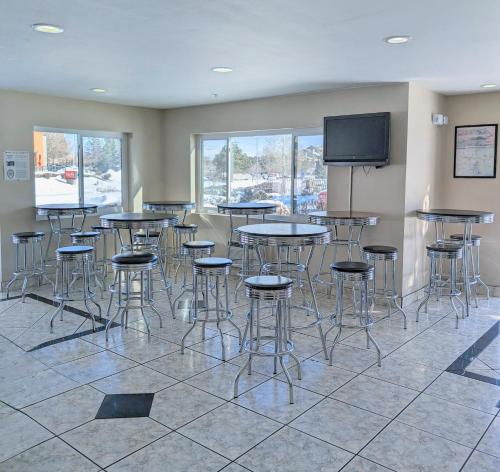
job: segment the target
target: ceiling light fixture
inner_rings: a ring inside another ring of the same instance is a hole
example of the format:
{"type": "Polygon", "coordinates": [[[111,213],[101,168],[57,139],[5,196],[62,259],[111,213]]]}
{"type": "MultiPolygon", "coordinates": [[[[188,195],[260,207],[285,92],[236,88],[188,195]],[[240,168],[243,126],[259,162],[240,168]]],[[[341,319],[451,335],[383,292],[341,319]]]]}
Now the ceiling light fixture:
{"type": "Polygon", "coordinates": [[[485,83],[487,84],[482,84],[481,87],[482,88],[486,89],[495,88],[497,85],[493,83],[485,83]]]}
{"type": "Polygon", "coordinates": [[[399,35],[395,36],[391,36],[384,38],[384,41],[389,44],[404,44],[408,42],[411,38],[411,36],[405,35],[399,35]]]}
{"type": "Polygon", "coordinates": [[[91,92],[100,94],[108,92],[107,91],[107,90],[103,88],[91,88],[90,90],[91,92]]]}
{"type": "Polygon", "coordinates": [[[42,23],[39,23],[31,25],[32,29],[36,31],[41,33],[54,34],[59,34],[64,32],[64,28],[61,27],[57,25],[42,23]]]}
{"type": "Polygon", "coordinates": [[[220,73],[229,73],[233,71],[233,69],[229,67],[225,67],[217,66],[219,67],[214,67],[211,69],[213,72],[220,73]]]}

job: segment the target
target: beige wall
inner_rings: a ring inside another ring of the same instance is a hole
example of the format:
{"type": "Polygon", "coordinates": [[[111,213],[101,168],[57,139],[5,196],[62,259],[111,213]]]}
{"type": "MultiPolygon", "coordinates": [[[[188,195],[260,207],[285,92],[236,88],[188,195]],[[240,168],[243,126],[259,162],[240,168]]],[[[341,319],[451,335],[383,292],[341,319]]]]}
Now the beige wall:
{"type": "Polygon", "coordinates": [[[497,216],[495,224],[478,225],[473,228],[473,232],[484,236],[481,247],[481,270],[483,279],[488,285],[500,286],[500,175],[497,158],[497,179],[487,179],[453,178],[454,148],[454,136],[455,126],[475,124],[498,124],[500,120],[500,93],[481,93],[475,94],[447,97],[447,113],[449,117],[449,124],[446,128],[445,135],[445,152],[440,164],[438,199],[439,205],[443,207],[494,211],[497,216]]]}
{"type": "MultiPolygon", "coordinates": [[[[130,133],[129,146],[129,196],[131,204],[142,206],[142,198],[163,198],[163,162],[161,132],[162,134],[162,112],[158,110],[106,104],[0,90],[0,153],[3,167],[3,150],[33,150],[33,126],[121,132],[130,133]]],[[[32,179],[25,182],[4,182],[3,175],[0,179],[0,214],[1,262],[2,280],[8,279],[13,269],[14,258],[10,238],[12,232],[46,228],[46,223],[35,223],[33,207],[34,203],[34,184],[32,179]]]]}
{"type": "Polygon", "coordinates": [[[436,207],[436,193],[439,186],[438,178],[440,161],[443,154],[444,146],[445,128],[433,125],[431,119],[432,113],[445,113],[445,96],[432,92],[414,83],[409,83],[407,154],[405,197],[404,211],[405,215],[404,235],[403,270],[403,295],[407,295],[418,290],[427,283],[427,268],[428,264],[425,247],[426,243],[432,236],[429,230],[429,225],[416,219],[415,211],[422,208],[436,207]]]}
{"type": "MultiPolygon", "coordinates": [[[[357,168],[354,175],[353,210],[373,211],[381,216],[381,223],[375,228],[368,228],[363,241],[391,244],[403,249],[404,202],[408,100],[408,83],[382,86],[358,88],[213,105],[166,110],[164,118],[165,174],[166,197],[174,199],[195,198],[195,149],[194,134],[216,132],[247,131],[268,129],[322,127],[324,116],[385,111],[391,111],[391,165],[382,169],[371,168],[367,176],[362,168],[357,168]]],[[[330,167],[328,175],[329,209],[348,210],[348,169],[330,167]]],[[[222,245],[227,233],[227,218],[215,215],[199,215],[196,221],[201,224],[201,236],[213,238],[222,245]]]]}

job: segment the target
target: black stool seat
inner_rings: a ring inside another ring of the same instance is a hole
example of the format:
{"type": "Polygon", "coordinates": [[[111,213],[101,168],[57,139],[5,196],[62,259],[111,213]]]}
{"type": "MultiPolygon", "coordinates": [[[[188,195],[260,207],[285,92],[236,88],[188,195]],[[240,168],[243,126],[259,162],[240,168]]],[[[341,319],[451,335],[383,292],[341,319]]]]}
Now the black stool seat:
{"type": "MultiPolygon", "coordinates": [[[[459,241],[463,241],[463,234],[452,234],[451,236],[450,234],[450,239],[459,241]]],[[[471,234],[471,240],[474,241],[481,240],[483,236],[471,234]]]]}
{"type": "Polygon", "coordinates": [[[99,225],[95,225],[91,227],[93,231],[106,232],[116,231],[112,228],[106,227],[99,225]]]}
{"type": "Polygon", "coordinates": [[[397,254],[398,251],[396,247],[381,245],[371,245],[369,246],[365,246],[363,247],[363,251],[376,254],[397,254]]]}
{"type": "Polygon", "coordinates": [[[174,228],[185,229],[197,229],[198,227],[198,225],[194,224],[178,224],[174,225],[174,228]]]}
{"type": "Polygon", "coordinates": [[[67,254],[65,255],[74,254],[82,254],[89,253],[93,251],[94,251],[94,247],[90,246],[65,246],[67,247],[62,247],[57,249],[56,252],[59,254],[67,254]]]}
{"type": "Polygon", "coordinates": [[[71,236],[73,238],[87,238],[96,237],[100,236],[100,233],[96,231],[89,231],[87,232],[79,232],[71,233],[70,237],[71,236]]]}
{"type": "Polygon", "coordinates": [[[44,237],[45,233],[43,232],[18,232],[20,233],[15,233],[12,235],[13,237],[21,239],[36,238],[44,237]]]}
{"type": "Polygon", "coordinates": [[[462,245],[458,244],[442,243],[435,243],[430,245],[426,246],[427,250],[438,252],[458,252],[462,250],[462,245]]]}
{"type": "Polygon", "coordinates": [[[157,260],[157,256],[152,253],[148,252],[125,252],[123,253],[117,254],[112,257],[112,262],[119,264],[145,264],[154,262],[157,260]]]}
{"type": "Polygon", "coordinates": [[[160,232],[155,231],[151,231],[148,233],[137,233],[136,232],[135,237],[142,238],[146,238],[148,234],[150,238],[157,238],[160,236],[160,232]]]}
{"type": "Polygon", "coordinates": [[[293,280],[289,278],[281,276],[255,276],[246,278],[244,282],[247,287],[258,289],[273,290],[277,290],[284,289],[293,284],[293,280]]]}
{"type": "Polygon", "coordinates": [[[343,261],[341,262],[337,262],[331,265],[331,269],[335,270],[339,272],[356,273],[362,273],[369,272],[374,267],[364,262],[348,261],[343,261]]]}
{"type": "Polygon", "coordinates": [[[201,241],[187,241],[183,243],[183,246],[187,248],[197,249],[201,249],[210,248],[215,246],[215,243],[211,241],[203,240],[199,240],[201,241]]]}
{"type": "Polygon", "coordinates": [[[234,262],[230,259],[218,257],[205,257],[207,258],[202,258],[194,260],[194,265],[198,267],[225,267],[230,265],[234,262]]]}
{"type": "Polygon", "coordinates": [[[457,252],[461,250],[462,249],[462,245],[457,242],[456,244],[454,243],[434,243],[426,246],[427,250],[429,250],[439,252],[457,252]]]}

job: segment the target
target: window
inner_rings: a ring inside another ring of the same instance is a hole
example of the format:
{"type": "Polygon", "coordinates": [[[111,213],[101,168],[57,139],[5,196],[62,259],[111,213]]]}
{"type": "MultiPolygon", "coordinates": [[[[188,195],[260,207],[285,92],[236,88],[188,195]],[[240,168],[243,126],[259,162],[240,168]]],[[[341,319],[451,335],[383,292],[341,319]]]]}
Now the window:
{"type": "Polygon", "coordinates": [[[227,139],[207,139],[202,141],[202,166],[204,170],[203,177],[203,198],[202,202],[204,207],[209,208],[216,208],[217,204],[227,201],[227,164],[228,160],[227,155],[227,139]]]}
{"type": "Polygon", "coordinates": [[[200,135],[201,186],[200,197],[201,206],[206,209],[215,209],[218,204],[226,202],[265,201],[278,203],[277,213],[284,215],[295,213],[306,213],[313,210],[326,208],[326,196],[327,186],[326,169],[322,162],[323,144],[323,136],[319,130],[284,130],[271,132],[207,135],[200,135]]]}
{"type": "Polygon", "coordinates": [[[47,130],[36,128],[34,132],[35,176],[35,197],[36,205],[55,203],[77,203],[96,204],[101,207],[115,207],[122,206],[122,158],[123,138],[122,134],[106,133],[96,133],[73,131],[47,130]]]}
{"type": "Polygon", "coordinates": [[[312,134],[310,135],[296,135],[294,145],[295,164],[294,187],[294,200],[295,212],[302,214],[317,210],[321,210],[326,209],[327,199],[327,168],[323,164],[323,135],[312,134]]]}

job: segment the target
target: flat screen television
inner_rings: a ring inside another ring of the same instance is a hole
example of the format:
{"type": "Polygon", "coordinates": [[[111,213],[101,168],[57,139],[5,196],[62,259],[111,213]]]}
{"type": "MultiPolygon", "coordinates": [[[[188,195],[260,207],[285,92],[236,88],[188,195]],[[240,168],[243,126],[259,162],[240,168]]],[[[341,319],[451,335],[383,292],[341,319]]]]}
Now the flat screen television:
{"type": "Polygon", "coordinates": [[[325,165],[348,166],[385,166],[389,163],[390,118],[390,112],[336,116],[324,117],[324,146],[323,159],[325,165]]]}

